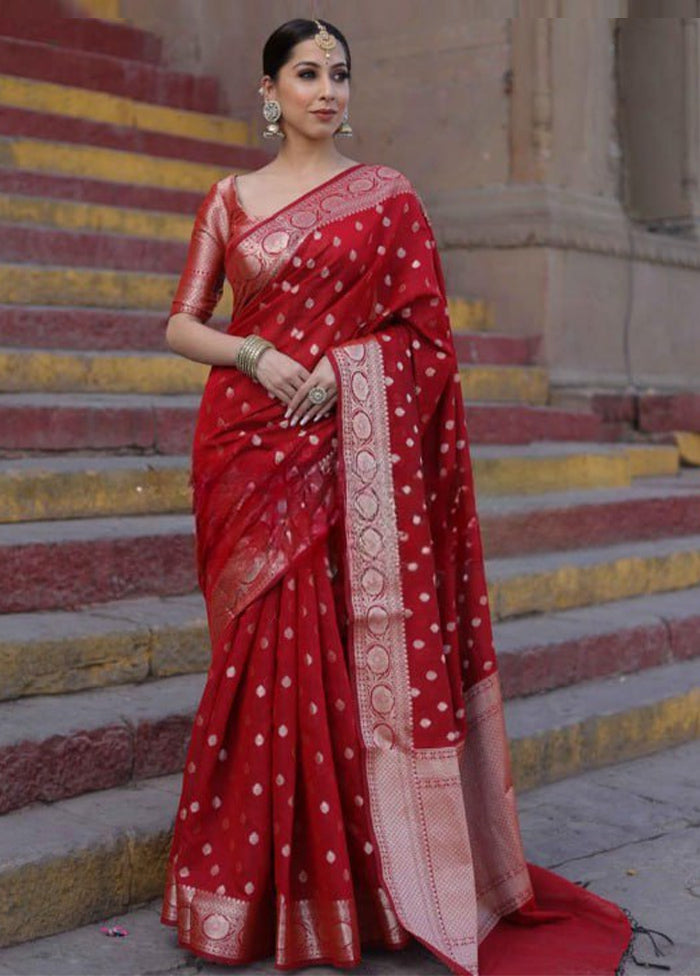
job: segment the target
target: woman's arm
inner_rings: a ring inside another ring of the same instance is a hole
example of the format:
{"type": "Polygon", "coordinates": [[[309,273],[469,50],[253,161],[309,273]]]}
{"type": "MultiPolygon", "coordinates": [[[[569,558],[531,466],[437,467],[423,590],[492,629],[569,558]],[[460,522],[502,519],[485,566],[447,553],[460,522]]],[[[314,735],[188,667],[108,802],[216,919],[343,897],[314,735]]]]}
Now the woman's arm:
{"type": "Polygon", "coordinates": [[[203,323],[194,316],[186,312],[178,312],[170,316],[166,330],[166,343],[173,352],[195,361],[211,365],[227,366],[234,365],[237,352],[245,337],[229,335],[203,323]]]}

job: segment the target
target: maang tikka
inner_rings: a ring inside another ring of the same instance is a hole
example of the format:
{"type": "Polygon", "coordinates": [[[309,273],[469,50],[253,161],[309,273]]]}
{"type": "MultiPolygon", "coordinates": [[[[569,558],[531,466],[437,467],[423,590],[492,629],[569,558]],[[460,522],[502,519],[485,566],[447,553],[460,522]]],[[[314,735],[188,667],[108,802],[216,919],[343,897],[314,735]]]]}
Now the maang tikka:
{"type": "MultiPolygon", "coordinates": [[[[337,45],[337,40],[318,19],[314,21],[318,28],[318,33],[313,37],[316,44],[324,53],[324,55],[327,63],[330,59],[330,53],[337,45]]],[[[341,124],[334,134],[344,136],[353,136],[353,131],[349,122],[347,109],[343,118],[341,124]]]]}

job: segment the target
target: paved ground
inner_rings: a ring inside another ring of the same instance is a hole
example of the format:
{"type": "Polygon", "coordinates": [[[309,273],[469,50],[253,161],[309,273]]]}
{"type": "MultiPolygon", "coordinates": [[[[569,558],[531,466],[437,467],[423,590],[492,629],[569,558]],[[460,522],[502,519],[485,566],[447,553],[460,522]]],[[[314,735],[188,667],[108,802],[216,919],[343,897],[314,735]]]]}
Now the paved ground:
{"type": "MultiPolygon", "coordinates": [[[[667,970],[646,968],[629,961],[624,976],[667,972],[672,976],[700,976],[700,742],[693,742],[652,757],[640,759],[569,779],[520,795],[519,810],[528,860],[548,867],[575,881],[589,882],[588,888],[627,907],[642,924],[672,936],[675,946],[659,940],[666,954],[656,959],[648,936],[638,936],[634,953],[639,960],[667,965],[667,970]]],[[[177,946],[175,932],[159,922],[160,902],[153,902],[137,911],[107,920],[128,927],[128,938],[108,938],[100,933],[100,923],[0,951],[0,976],[178,976],[273,973],[272,960],[242,969],[206,963],[177,946]]],[[[404,976],[444,975],[449,971],[420,946],[400,953],[367,953],[361,965],[348,973],[404,976]]],[[[310,976],[336,976],[341,971],[323,966],[302,971],[310,976]]]]}

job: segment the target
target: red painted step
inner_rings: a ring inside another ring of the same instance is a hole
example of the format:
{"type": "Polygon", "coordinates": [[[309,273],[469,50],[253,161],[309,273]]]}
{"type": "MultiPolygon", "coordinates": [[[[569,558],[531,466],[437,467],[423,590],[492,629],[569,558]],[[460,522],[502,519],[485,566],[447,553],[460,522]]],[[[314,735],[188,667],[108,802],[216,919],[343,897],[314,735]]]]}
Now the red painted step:
{"type": "Polygon", "coordinates": [[[38,226],[18,225],[0,222],[0,261],[11,263],[28,263],[38,265],[94,267],[178,275],[186,263],[187,244],[178,242],[87,231],[69,231],[38,226]]]}
{"type": "MultiPolygon", "coordinates": [[[[138,351],[166,351],[164,333],[168,310],[164,308],[162,313],[148,311],[61,307],[0,305],[0,346],[55,349],[138,351]]],[[[212,320],[209,324],[216,325],[217,321],[212,320]]]]}
{"type": "Polygon", "coordinates": [[[580,410],[566,410],[546,406],[540,407],[516,404],[487,404],[468,401],[465,405],[467,428],[472,442],[482,444],[524,444],[542,440],[570,440],[593,441],[605,439],[601,419],[593,413],[580,410]]]}
{"type": "Polygon", "coordinates": [[[37,41],[0,36],[0,74],[11,75],[119,95],[156,104],[205,113],[221,114],[226,110],[217,78],[172,71],[152,64],[140,63],[91,51],[76,51],[37,41]]]}
{"type": "Polygon", "coordinates": [[[199,401],[197,396],[170,396],[38,394],[0,394],[0,451],[7,454],[34,451],[46,453],[68,451],[127,451],[131,453],[181,454],[190,451],[199,401]]]}
{"type": "MultiPolygon", "coordinates": [[[[208,187],[198,192],[112,182],[80,177],[56,175],[11,168],[5,168],[0,165],[0,192],[14,194],[44,197],[159,211],[182,213],[194,216],[203,199],[208,187]]],[[[6,141],[0,135],[0,160],[6,147],[6,141]]]]}
{"type": "MultiPolygon", "coordinates": [[[[185,453],[190,449],[197,404],[189,397],[157,397],[63,394],[16,394],[0,395],[0,451],[51,451],[96,449],[153,451],[166,454],[185,453]]],[[[548,418],[548,408],[542,408],[542,417],[538,415],[539,437],[528,435],[529,415],[536,407],[508,407],[509,424],[503,424],[504,409],[501,405],[479,404],[478,409],[480,418],[489,435],[489,440],[480,439],[480,431],[469,420],[475,404],[467,404],[468,425],[472,444],[523,444],[542,439],[572,441],[578,436],[581,441],[591,440],[590,423],[581,423],[577,431],[578,414],[561,416],[562,412],[552,411],[553,417],[548,418]]],[[[154,326],[153,347],[165,350],[163,339],[165,320],[164,314],[154,326]]],[[[55,348],[64,348],[67,344],[58,333],[55,348]]],[[[117,320],[114,331],[120,331],[117,320]]]]}
{"type": "Polygon", "coordinates": [[[0,592],[0,613],[18,613],[38,610],[73,609],[92,603],[149,595],[171,596],[193,592],[197,584],[191,519],[185,516],[149,516],[0,525],[0,558],[6,580],[21,580],[21,586],[7,587],[0,592]]]}
{"type": "Polygon", "coordinates": [[[539,496],[483,497],[478,506],[486,550],[490,559],[536,553],[613,545],[629,541],[640,541],[697,534],[700,530],[700,477],[697,472],[685,471],[678,477],[648,479],[625,488],[601,489],[555,493],[539,496]]]}
{"type": "Polygon", "coordinates": [[[700,590],[696,588],[678,592],[650,595],[607,604],[495,624],[494,637],[504,698],[511,699],[614,674],[630,674],[671,662],[697,658],[700,654],[700,643],[697,638],[700,621],[700,590]]]}
{"type": "Polygon", "coordinates": [[[541,340],[541,336],[514,336],[490,333],[466,333],[454,332],[453,339],[458,359],[461,364],[528,365],[536,362],[541,340]]]}
{"type": "Polygon", "coordinates": [[[106,54],[116,57],[156,64],[160,62],[162,55],[162,39],[145,31],[128,25],[71,15],[67,5],[56,0],[3,0],[0,10],[0,34],[11,37],[17,37],[69,48],[106,54]]]}
{"type": "Polygon", "coordinates": [[[252,169],[269,162],[270,156],[258,148],[230,145],[103,123],[53,114],[12,108],[0,105],[0,136],[54,140],[63,143],[94,146],[231,168],[252,169]]]}

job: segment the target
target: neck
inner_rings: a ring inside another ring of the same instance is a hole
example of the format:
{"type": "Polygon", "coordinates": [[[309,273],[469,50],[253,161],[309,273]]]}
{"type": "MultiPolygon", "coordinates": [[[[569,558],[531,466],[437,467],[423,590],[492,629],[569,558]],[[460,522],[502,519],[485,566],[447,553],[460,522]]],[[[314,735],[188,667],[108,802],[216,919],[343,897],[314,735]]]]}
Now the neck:
{"type": "Polygon", "coordinates": [[[332,138],[323,141],[301,139],[295,134],[286,138],[280,147],[276,161],[287,170],[300,175],[336,169],[344,158],[337,149],[332,138]]]}

